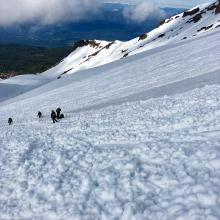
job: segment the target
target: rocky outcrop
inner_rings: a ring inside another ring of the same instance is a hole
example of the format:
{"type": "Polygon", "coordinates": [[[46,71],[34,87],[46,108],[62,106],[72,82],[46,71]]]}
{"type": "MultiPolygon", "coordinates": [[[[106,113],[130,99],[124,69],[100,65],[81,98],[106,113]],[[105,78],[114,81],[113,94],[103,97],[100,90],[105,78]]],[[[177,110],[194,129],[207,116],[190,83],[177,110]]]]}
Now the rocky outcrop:
{"type": "Polygon", "coordinates": [[[165,36],[165,34],[161,34],[157,37],[160,38],[161,38],[165,36]]]}
{"type": "Polygon", "coordinates": [[[197,23],[202,17],[203,12],[202,14],[202,12],[196,15],[191,19],[190,18],[189,22],[186,23],[191,23],[192,22],[197,23]]]}
{"type": "Polygon", "coordinates": [[[204,14],[208,11],[212,11],[216,14],[220,13],[220,0],[218,0],[218,1],[212,4],[206,8],[201,11],[197,8],[193,10],[185,12],[184,11],[183,17],[185,17],[189,15],[196,15],[194,16],[188,21],[186,22],[189,23],[193,22],[195,23],[199,21],[201,19],[203,14],[204,14]]]}
{"type": "Polygon", "coordinates": [[[146,33],[144,34],[143,34],[139,36],[139,40],[138,41],[146,39],[148,36],[146,33]]]}
{"type": "Polygon", "coordinates": [[[189,11],[185,11],[183,14],[183,17],[190,16],[194,15],[200,11],[200,9],[199,8],[195,8],[195,9],[189,11]]]}
{"type": "Polygon", "coordinates": [[[220,12],[220,0],[219,0],[217,6],[216,4],[215,14],[219,14],[220,12]]]}
{"type": "Polygon", "coordinates": [[[130,53],[125,53],[127,54],[124,54],[123,58],[127,57],[129,54],[130,53]]]}
{"type": "MultiPolygon", "coordinates": [[[[156,27],[158,28],[166,23],[168,23],[172,21],[174,19],[172,18],[168,19],[167,19],[160,21],[159,25],[156,27]]],[[[175,19],[179,17],[180,16],[176,16],[175,19]]]]}
{"type": "MultiPolygon", "coordinates": [[[[104,47],[100,47],[100,43],[98,44],[95,42],[98,46],[98,50],[95,52],[87,56],[89,57],[84,61],[81,63],[80,62],[80,66],[81,64],[88,61],[93,57],[97,56],[101,51],[105,49],[107,50],[116,42],[114,41],[111,42],[105,46],[104,47]]],[[[95,46],[97,47],[96,44],[95,46]]],[[[91,45],[90,43],[89,45],[91,45]]]]}
{"type": "Polygon", "coordinates": [[[102,48],[104,49],[108,49],[116,42],[114,41],[111,42],[107,45],[104,47],[102,48]]]}
{"type": "Polygon", "coordinates": [[[97,41],[91,40],[83,40],[79,41],[75,43],[74,42],[73,50],[74,50],[80,47],[88,46],[89,45],[94,48],[98,48],[100,45],[100,43],[95,42],[97,41]]]}
{"type": "Polygon", "coordinates": [[[205,30],[205,31],[213,27],[213,23],[212,25],[210,25],[206,27],[202,27],[201,29],[197,30],[199,32],[203,30],[205,30]]]}

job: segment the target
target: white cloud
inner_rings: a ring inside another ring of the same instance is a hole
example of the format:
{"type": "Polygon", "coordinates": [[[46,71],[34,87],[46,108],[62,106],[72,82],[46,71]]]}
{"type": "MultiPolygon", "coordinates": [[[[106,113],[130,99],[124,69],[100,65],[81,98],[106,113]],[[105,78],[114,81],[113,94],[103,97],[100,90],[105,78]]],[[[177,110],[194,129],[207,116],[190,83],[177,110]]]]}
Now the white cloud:
{"type": "MultiPolygon", "coordinates": [[[[165,7],[186,8],[190,8],[197,5],[204,3],[206,3],[211,1],[213,0],[153,0],[161,7],[165,7]]],[[[109,2],[118,2],[132,4],[137,4],[143,0],[104,0],[102,1],[109,2]]]]}
{"type": "Polygon", "coordinates": [[[143,1],[133,6],[129,6],[126,8],[125,9],[123,13],[125,18],[129,21],[132,22],[141,23],[145,21],[150,17],[161,19],[164,15],[162,10],[152,1],[143,1]]]}
{"type": "Polygon", "coordinates": [[[87,18],[93,14],[97,12],[100,4],[100,0],[0,0],[0,26],[5,26],[27,22],[38,20],[41,24],[52,24],[57,22],[70,21],[75,21],[87,18]]]}

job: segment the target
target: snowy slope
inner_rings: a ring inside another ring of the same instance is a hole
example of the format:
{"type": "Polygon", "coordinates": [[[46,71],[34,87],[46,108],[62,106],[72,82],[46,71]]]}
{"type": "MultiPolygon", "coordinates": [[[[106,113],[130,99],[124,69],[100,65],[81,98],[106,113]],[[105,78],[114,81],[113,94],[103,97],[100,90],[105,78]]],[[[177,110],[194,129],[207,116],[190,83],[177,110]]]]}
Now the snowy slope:
{"type": "Polygon", "coordinates": [[[12,127],[1,124],[0,132],[5,138],[1,139],[0,158],[1,173],[0,178],[0,213],[1,219],[93,219],[129,219],[141,220],[148,219],[156,220],[185,219],[218,220],[220,216],[219,210],[220,200],[219,190],[220,184],[220,119],[220,86],[216,85],[194,90],[180,95],[144,101],[139,101],[87,112],[74,114],[65,112],[67,117],[63,122],[53,125],[46,114],[41,121],[23,116],[31,115],[35,112],[22,111],[23,118],[18,119],[12,127]]]}
{"type": "Polygon", "coordinates": [[[18,77],[0,82],[0,91],[5,91],[0,93],[0,101],[13,97],[53,80],[69,74],[88,69],[118,60],[123,59],[126,57],[166,45],[179,43],[181,42],[199,37],[207,33],[217,31],[220,26],[220,16],[219,1],[215,1],[215,2],[198,6],[186,12],[173,17],[162,22],[160,26],[149,33],[144,34],[130,41],[126,42],[114,41],[115,42],[97,41],[82,41],[77,44],[78,47],[66,58],[61,63],[40,75],[39,80],[33,75],[33,82],[31,82],[31,76],[27,76],[29,80],[31,84],[24,87],[22,81],[26,81],[26,76],[18,77]],[[15,90],[11,89],[13,83],[15,90]]]}
{"type": "MultiPolygon", "coordinates": [[[[220,185],[220,30],[216,28],[189,39],[181,40],[186,32],[170,41],[168,39],[149,48],[144,51],[104,65],[94,67],[70,74],[72,70],[57,80],[59,65],[62,71],[68,67],[63,64],[69,59],[68,69],[72,64],[72,55],[85,56],[88,45],[79,49],[55,68],[53,73],[49,71],[34,78],[30,76],[9,79],[3,84],[22,84],[29,91],[13,98],[7,98],[0,103],[0,219],[73,220],[107,219],[138,220],[220,220],[220,195],[219,191],[220,185]],[[56,124],[51,123],[50,111],[60,106],[66,118],[56,124]],[[42,111],[44,117],[39,120],[36,116],[38,110],[42,111]],[[12,126],[7,125],[8,116],[15,120],[12,126]]],[[[99,48],[105,48],[108,42],[100,42],[99,48]]],[[[98,46],[93,44],[90,53],[95,52],[98,46]]],[[[17,93],[21,90],[14,88],[14,92],[17,93]]],[[[215,15],[211,13],[210,19],[215,15]]]]}
{"type": "Polygon", "coordinates": [[[64,77],[10,100],[1,103],[0,110],[0,211],[0,219],[87,219],[142,219],[158,220],[183,219],[219,220],[220,216],[219,210],[220,202],[219,188],[220,184],[220,85],[220,32],[214,32],[205,36],[171,46],[166,46],[132,56],[120,61],[64,77]],[[66,118],[55,125],[50,121],[50,109],[62,106],[66,118]],[[7,126],[7,119],[11,115],[15,121],[12,126],[7,126]],[[35,113],[40,109],[43,113],[43,118],[38,120],[35,113]]]}
{"type": "MultiPolygon", "coordinates": [[[[1,103],[0,106],[4,106],[5,104],[21,100],[18,104],[22,106],[28,106],[29,99],[38,96],[41,100],[35,99],[37,105],[42,109],[44,101],[48,107],[48,101],[51,100],[51,105],[54,105],[54,96],[60,104],[72,103],[72,110],[82,107],[88,107],[92,104],[93,105],[103,104],[115,100],[144,93],[153,89],[171,85],[188,79],[189,81],[197,77],[202,77],[209,74],[210,78],[207,77],[207,81],[212,81],[212,76],[218,76],[220,57],[220,50],[219,46],[220,38],[220,30],[188,41],[182,41],[179,43],[156,48],[142,53],[131,56],[125,59],[110,63],[109,64],[94,68],[63,77],[59,80],[55,80],[43,86],[22,95],[1,103]]],[[[198,86],[194,82],[193,86],[198,86]]],[[[6,110],[9,111],[8,105],[6,110]]]]}
{"type": "Polygon", "coordinates": [[[45,73],[47,75],[51,75],[55,74],[58,76],[64,74],[70,74],[80,70],[82,70],[101,65],[120,59],[124,58],[131,55],[170,43],[175,43],[184,40],[194,38],[206,32],[212,31],[220,27],[220,4],[218,0],[213,3],[205,4],[196,7],[188,11],[172,17],[163,21],[159,27],[149,33],[144,34],[130,41],[126,42],[115,41],[111,42],[97,41],[90,41],[90,43],[86,41],[84,47],[83,44],[58,65],[45,73]]]}

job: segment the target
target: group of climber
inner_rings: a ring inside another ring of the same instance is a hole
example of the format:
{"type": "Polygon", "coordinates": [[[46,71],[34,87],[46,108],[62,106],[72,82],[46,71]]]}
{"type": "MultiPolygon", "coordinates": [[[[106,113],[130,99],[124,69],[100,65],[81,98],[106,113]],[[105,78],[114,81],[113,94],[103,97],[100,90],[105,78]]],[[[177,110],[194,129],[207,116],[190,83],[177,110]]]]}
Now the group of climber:
{"type": "MultiPolygon", "coordinates": [[[[58,122],[58,119],[63,119],[64,118],[64,114],[61,113],[61,108],[57,108],[56,111],[52,110],[51,114],[51,118],[53,122],[54,123],[58,122]]],[[[42,116],[42,114],[39,110],[38,115],[38,117],[41,118],[42,116]]]]}
{"type": "MultiPolygon", "coordinates": [[[[64,118],[64,114],[62,113],[61,112],[61,108],[57,108],[56,111],[52,110],[51,114],[51,118],[53,122],[54,123],[58,122],[59,119],[63,119],[64,118]]],[[[11,118],[8,119],[8,123],[9,125],[13,124],[13,119],[11,118]]],[[[42,118],[42,112],[39,111],[37,115],[39,117],[37,118],[42,118]]]]}
{"type": "Polygon", "coordinates": [[[56,113],[53,109],[51,113],[51,118],[53,122],[54,123],[58,122],[57,119],[63,119],[64,118],[64,114],[61,113],[61,108],[57,108],[59,109],[56,109],[56,113]]]}

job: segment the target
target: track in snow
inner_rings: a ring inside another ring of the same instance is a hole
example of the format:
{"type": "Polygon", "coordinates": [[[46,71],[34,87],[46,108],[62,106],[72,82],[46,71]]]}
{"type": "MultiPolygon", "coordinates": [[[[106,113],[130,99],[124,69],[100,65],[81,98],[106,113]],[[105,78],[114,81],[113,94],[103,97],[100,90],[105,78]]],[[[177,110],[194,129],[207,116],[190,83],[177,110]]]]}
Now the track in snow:
{"type": "Polygon", "coordinates": [[[94,111],[67,114],[67,118],[54,126],[47,115],[40,121],[36,119],[20,118],[9,128],[1,122],[0,132],[5,138],[1,139],[0,158],[0,211],[2,219],[167,219],[220,219],[219,211],[220,199],[219,189],[220,185],[220,99],[220,86],[211,85],[202,89],[198,89],[179,95],[112,106],[94,111]]]}

